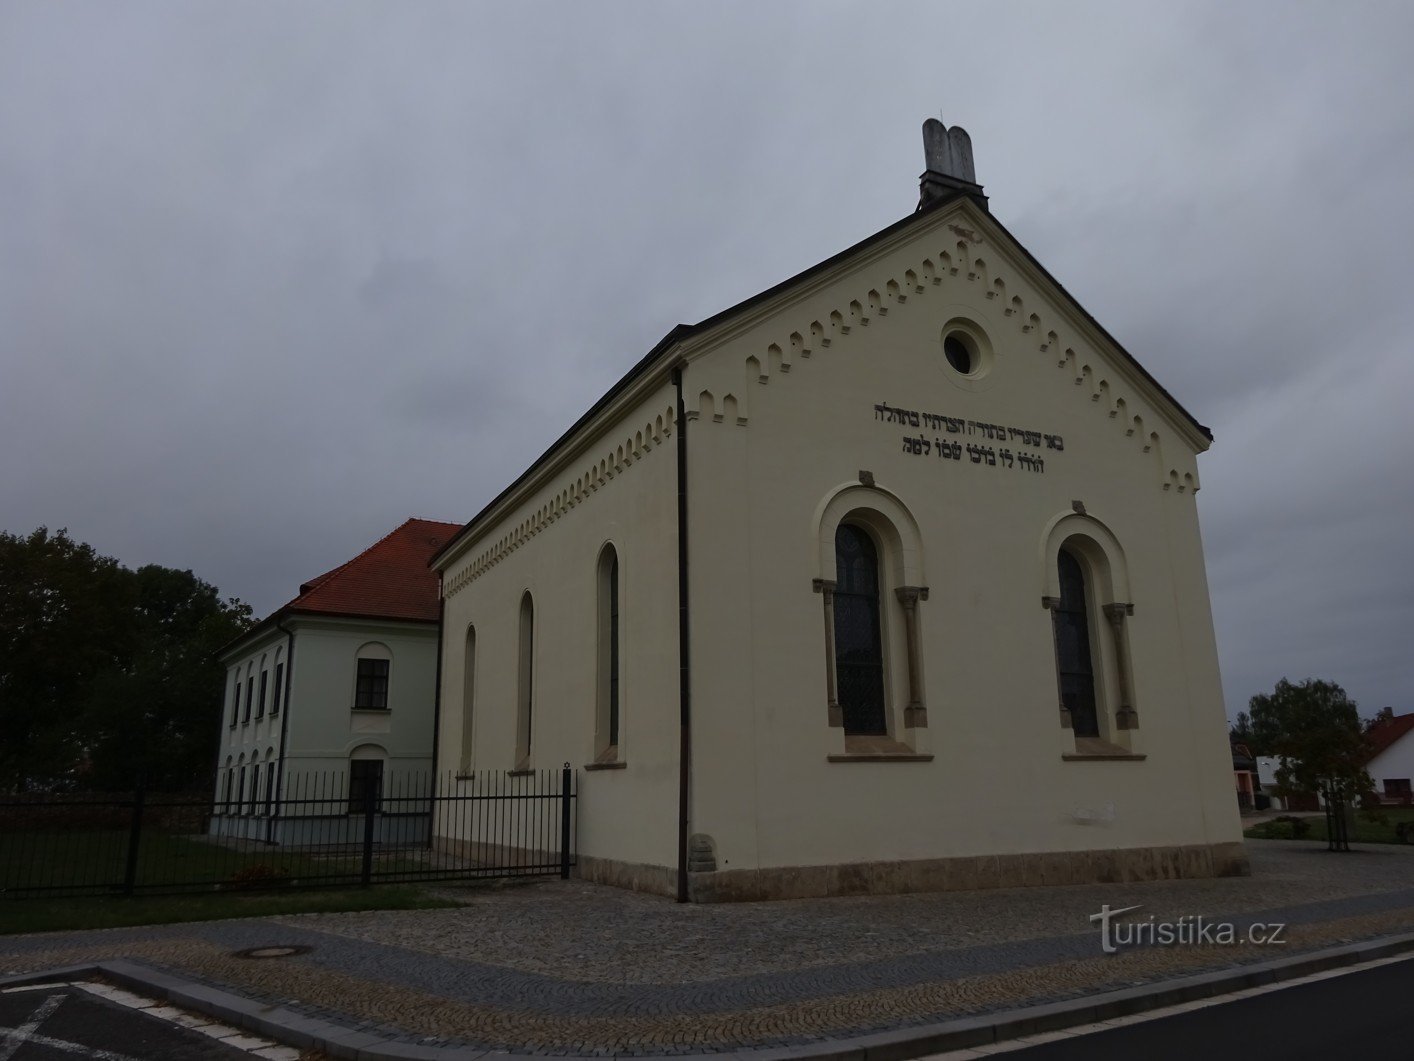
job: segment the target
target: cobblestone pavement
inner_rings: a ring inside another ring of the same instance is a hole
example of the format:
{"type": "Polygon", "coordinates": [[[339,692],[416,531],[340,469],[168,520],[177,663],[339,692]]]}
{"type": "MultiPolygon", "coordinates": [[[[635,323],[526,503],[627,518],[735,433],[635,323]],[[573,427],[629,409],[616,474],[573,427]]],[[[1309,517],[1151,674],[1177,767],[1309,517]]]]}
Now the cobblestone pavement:
{"type": "Polygon", "coordinates": [[[105,958],[128,957],[255,998],[406,1040],[555,1053],[673,1053],[799,1043],[928,1023],[1279,957],[1292,952],[1414,929],[1414,848],[1365,846],[1347,856],[1328,854],[1321,844],[1250,841],[1253,877],[723,905],[695,906],[577,882],[550,881],[496,889],[450,889],[466,905],[450,910],[319,914],[0,939],[0,972],[20,972],[105,958]],[[1102,956],[1090,917],[1102,905],[1141,906],[1137,918],[1287,922],[1287,945],[1148,947],[1102,956]],[[233,957],[235,950],[279,943],[311,948],[298,956],[260,961],[233,957]]]}

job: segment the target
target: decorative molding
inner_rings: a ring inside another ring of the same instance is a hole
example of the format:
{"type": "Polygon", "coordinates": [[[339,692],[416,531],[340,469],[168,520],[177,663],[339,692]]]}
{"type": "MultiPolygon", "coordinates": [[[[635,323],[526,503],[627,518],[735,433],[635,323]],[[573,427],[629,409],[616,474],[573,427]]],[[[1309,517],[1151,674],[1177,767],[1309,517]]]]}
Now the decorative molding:
{"type": "MultiPolygon", "coordinates": [[[[1093,364],[1075,348],[1090,349],[1093,343],[1067,339],[1065,325],[1044,319],[1045,306],[1027,306],[1020,279],[1004,277],[982,254],[990,253],[983,235],[952,222],[942,227],[953,234],[966,233],[955,245],[942,247],[896,276],[890,276],[865,290],[860,298],[841,297],[842,305],[807,321],[797,321],[795,329],[766,343],[762,352],[745,357],[746,384],[767,385],[799,364],[908,302],[911,295],[921,296],[943,286],[975,285],[985,297],[1002,305],[1002,319],[1009,319],[1020,334],[1033,339],[1037,353],[1048,356],[1088,398],[1088,402],[1124,427],[1124,437],[1135,439],[1142,453],[1153,455],[1162,489],[1180,494],[1197,492],[1200,487],[1195,471],[1166,464],[1162,458],[1164,439],[1143,418],[1148,406],[1138,393],[1120,394],[1122,379],[1114,379],[1106,361],[1095,352],[1093,364]]],[[[718,396],[707,390],[699,392],[696,408],[688,409],[687,418],[746,426],[750,420],[749,387],[738,393],[733,390],[718,396]]]]}
{"type": "Polygon", "coordinates": [[[623,442],[603,452],[601,459],[588,461],[571,480],[558,489],[528,517],[518,522],[511,531],[500,536],[474,558],[462,564],[457,571],[444,577],[442,593],[444,599],[449,599],[478,579],[488,570],[626,471],[672,436],[676,411],[668,405],[649,422],[626,437],[623,442]]]}

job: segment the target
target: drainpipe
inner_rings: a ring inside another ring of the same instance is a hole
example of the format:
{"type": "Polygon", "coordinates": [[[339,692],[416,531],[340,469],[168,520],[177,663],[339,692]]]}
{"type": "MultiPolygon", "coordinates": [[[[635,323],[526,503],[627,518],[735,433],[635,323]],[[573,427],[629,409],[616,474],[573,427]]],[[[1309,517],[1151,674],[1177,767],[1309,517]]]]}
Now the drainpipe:
{"type": "Polygon", "coordinates": [[[294,652],[295,648],[294,631],[284,626],[284,616],[276,619],[276,628],[287,634],[287,654],[283,693],[283,712],[277,772],[276,789],[277,802],[275,815],[267,819],[266,843],[274,843],[273,836],[274,822],[283,816],[284,791],[283,786],[289,717],[291,708],[294,667],[294,652]]]}
{"type": "Polygon", "coordinates": [[[691,751],[690,669],[687,494],[687,425],[682,385],[683,366],[679,364],[673,371],[672,379],[676,392],[677,443],[676,481],[677,485],[680,711],[680,757],[677,892],[677,901],[682,904],[689,901],[687,872],[691,751]]]}
{"type": "Polygon", "coordinates": [[[437,625],[437,645],[435,666],[431,776],[428,794],[434,798],[429,801],[427,845],[430,849],[433,845],[433,817],[436,805],[440,730],[440,711],[443,662],[443,647],[445,615],[445,598],[443,594],[443,578],[440,571],[438,575],[439,589],[439,607],[437,625]]]}

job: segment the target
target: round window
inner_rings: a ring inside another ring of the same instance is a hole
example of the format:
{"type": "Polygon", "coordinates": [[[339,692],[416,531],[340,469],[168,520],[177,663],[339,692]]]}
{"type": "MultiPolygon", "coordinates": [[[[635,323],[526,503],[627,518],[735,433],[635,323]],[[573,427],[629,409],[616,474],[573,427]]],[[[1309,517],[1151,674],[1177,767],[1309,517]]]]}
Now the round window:
{"type": "Polygon", "coordinates": [[[947,361],[954,370],[963,375],[971,375],[977,366],[978,360],[973,349],[963,336],[958,333],[951,333],[944,339],[944,352],[947,361]]]}

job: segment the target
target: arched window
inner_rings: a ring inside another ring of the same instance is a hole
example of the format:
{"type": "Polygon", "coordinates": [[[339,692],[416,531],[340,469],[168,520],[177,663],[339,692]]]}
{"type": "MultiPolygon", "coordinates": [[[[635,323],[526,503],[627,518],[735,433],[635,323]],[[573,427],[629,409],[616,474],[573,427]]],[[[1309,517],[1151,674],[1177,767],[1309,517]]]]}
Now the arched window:
{"type": "Polygon", "coordinates": [[[871,537],[861,526],[841,522],[835,533],[836,583],[834,591],[834,641],[837,694],[846,735],[886,735],[887,725],[884,692],[884,663],[880,625],[879,564],[877,550],[871,537]]]}
{"type": "Polygon", "coordinates": [[[267,777],[266,784],[264,813],[268,815],[272,814],[275,794],[276,770],[276,765],[273,759],[274,755],[273,747],[266,750],[266,769],[267,777]]]}
{"type": "Polygon", "coordinates": [[[469,626],[466,635],[464,655],[463,708],[462,717],[462,767],[464,771],[470,771],[472,762],[476,669],[476,632],[474,626],[469,626]]]}
{"type": "Polygon", "coordinates": [[[283,658],[283,649],[276,650],[271,711],[271,716],[278,715],[280,711],[284,694],[285,672],[285,664],[283,658]]]}
{"type": "Polygon", "coordinates": [[[260,762],[254,762],[251,768],[251,782],[248,806],[248,813],[253,815],[258,813],[260,796],[261,768],[260,762]]]}
{"type": "Polygon", "coordinates": [[[516,769],[529,769],[532,741],[534,687],[534,605],[530,592],[526,591],[522,597],[519,612],[517,705],[517,726],[516,769]]]}
{"type": "Polygon", "coordinates": [[[1076,737],[1098,737],[1100,733],[1096,698],[1094,654],[1092,650],[1086,575],[1081,562],[1069,549],[1063,548],[1058,552],[1057,567],[1060,595],[1054,610],[1054,632],[1061,703],[1070,716],[1071,726],[1076,737]]]}
{"type": "Polygon", "coordinates": [[[611,544],[605,546],[600,555],[598,567],[598,640],[596,739],[596,753],[599,760],[608,761],[617,759],[620,737],[621,689],[621,649],[619,565],[615,547],[611,544]]]}
{"type": "Polygon", "coordinates": [[[221,814],[229,814],[233,812],[231,804],[232,800],[235,773],[231,758],[228,756],[226,762],[221,814]]]}
{"type": "Polygon", "coordinates": [[[244,755],[242,755],[239,761],[237,786],[234,813],[239,814],[243,813],[246,790],[246,767],[244,763],[244,755]]]}
{"type": "Polygon", "coordinates": [[[353,706],[355,710],[389,710],[389,698],[391,653],[384,644],[370,643],[361,647],[357,653],[354,698],[353,706]]]}
{"type": "Polygon", "coordinates": [[[363,814],[370,808],[376,811],[381,810],[380,800],[384,777],[385,750],[377,745],[367,744],[358,746],[350,753],[349,774],[348,810],[349,814],[363,814]]]}

